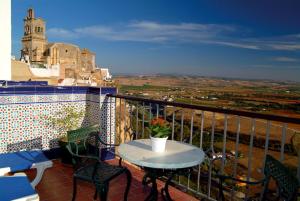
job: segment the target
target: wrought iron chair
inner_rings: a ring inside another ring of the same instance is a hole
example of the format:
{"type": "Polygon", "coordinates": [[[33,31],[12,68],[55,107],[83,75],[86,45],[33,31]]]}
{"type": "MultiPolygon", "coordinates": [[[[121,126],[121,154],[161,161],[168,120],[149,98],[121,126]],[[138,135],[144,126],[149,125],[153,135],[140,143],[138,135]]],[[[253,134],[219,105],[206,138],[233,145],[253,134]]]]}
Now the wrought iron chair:
{"type": "Polygon", "coordinates": [[[103,201],[107,200],[107,196],[109,188],[109,183],[111,180],[124,173],[127,175],[127,184],[124,195],[124,201],[126,201],[128,195],[131,182],[131,175],[130,171],[126,168],[121,166],[121,159],[118,166],[108,164],[100,160],[100,144],[107,146],[115,146],[117,145],[108,144],[102,141],[99,136],[99,130],[97,126],[91,126],[89,127],[80,128],[76,130],[68,131],[67,135],[68,139],[67,149],[71,153],[72,157],[72,161],[74,169],[73,180],[73,192],[72,201],[74,201],[76,196],[77,190],[77,180],[82,180],[93,183],[96,189],[94,196],[94,200],[96,200],[99,193],[99,195],[101,200],[103,201]]]}
{"type": "MultiPolygon", "coordinates": [[[[298,163],[299,165],[300,159],[300,133],[295,133],[292,137],[290,141],[290,143],[292,146],[292,150],[297,157],[298,155],[298,163]]],[[[298,172],[296,173],[298,178],[300,178],[300,169],[299,169],[300,167],[297,167],[299,166],[295,164],[295,166],[297,170],[294,170],[298,172]]]]}
{"type": "Polygon", "coordinates": [[[248,198],[248,200],[262,200],[260,201],[272,200],[297,201],[297,196],[299,185],[297,178],[280,162],[275,159],[271,156],[267,154],[266,158],[264,170],[264,179],[255,182],[251,181],[247,181],[223,175],[218,175],[219,179],[219,200],[225,201],[223,189],[223,184],[225,180],[229,180],[237,182],[244,183],[248,185],[254,185],[263,184],[263,190],[259,198],[248,198]],[[277,196],[270,196],[268,187],[270,182],[271,178],[276,182],[277,188],[277,196]]]}
{"type": "Polygon", "coordinates": [[[299,187],[299,183],[296,177],[291,173],[289,169],[288,169],[281,163],[269,155],[267,155],[265,165],[264,172],[266,180],[265,184],[264,185],[264,190],[262,196],[262,200],[266,200],[267,198],[268,187],[270,180],[270,178],[273,178],[276,182],[278,189],[278,195],[277,197],[287,201],[292,201],[297,200],[298,189],[299,187]]]}

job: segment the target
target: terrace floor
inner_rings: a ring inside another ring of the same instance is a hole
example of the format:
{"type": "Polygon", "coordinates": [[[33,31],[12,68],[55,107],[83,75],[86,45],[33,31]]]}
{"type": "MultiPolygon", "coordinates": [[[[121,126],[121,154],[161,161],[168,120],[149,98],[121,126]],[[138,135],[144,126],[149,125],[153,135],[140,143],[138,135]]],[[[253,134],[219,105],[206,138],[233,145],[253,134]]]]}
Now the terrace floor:
{"type": "MultiPolygon", "coordinates": [[[[72,194],[72,178],[73,170],[71,166],[63,164],[58,160],[53,160],[54,164],[53,167],[46,170],[43,177],[41,181],[37,186],[36,190],[40,197],[40,201],[66,201],[71,200],[72,194]]],[[[132,174],[132,181],[130,190],[128,198],[128,201],[143,201],[147,196],[150,192],[150,187],[143,187],[141,182],[143,177],[143,171],[135,167],[125,164],[129,169],[132,174]]],[[[125,189],[126,183],[126,176],[123,174],[118,177],[110,182],[108,197],[108,201],[118,201],[123,200],[123,194],[125,189]]],[[[92,184],[85,182],[79,181],[78,184],[77,198],[76,201],[84,201],[93,200],[93,195],[95,190],[92,184]]],[[[173,187],[169,187],[169,191],[174,201],[196,201],[197,199],[173,187]]],[[[25,172],[31,180],[35,175],[35,170],[30,170],[25,172]]],[[[164,184],[164,182],[158,180],[158,184],[159,190],[164,184]]],[[[117,160],[112,160],[107,162],[109,163],[117,164],[117,160]]],[[[159,193],[159,197],[158,201],[162,201],[163,199],[159,193]]]]}

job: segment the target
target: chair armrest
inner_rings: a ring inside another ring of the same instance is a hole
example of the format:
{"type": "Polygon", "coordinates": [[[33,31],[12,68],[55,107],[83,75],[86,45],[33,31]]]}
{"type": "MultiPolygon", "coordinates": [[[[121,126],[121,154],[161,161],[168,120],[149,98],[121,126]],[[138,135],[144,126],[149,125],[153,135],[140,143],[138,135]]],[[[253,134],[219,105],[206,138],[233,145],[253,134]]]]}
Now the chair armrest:
{"type": "Polygon", "coordinates": [[[239,182],[244,183],[251,185],[263,184],[266,180],[266,178],[260,179],[262,180],[254,181],[249,181],[236,178],[232,177],[233,176],[229,176],[217,174],[216,175],[221,181],[230,180],[239,182]]]}
{"type": "Polygon", "coordinates": [[[244,183],[248,185],[253,185],[264,184],[265,180],[266,180],[265,178],[261,180],[255,181],[249,181],[236,178],[232,177],[233,176],[228,176],[224,175],[216,174],[216,177],[220,178],[219,179],[219,192],[218,199],[222,199],[220,200],[225,201],[225,196],[223,190],[223,183],[225,180],[229,180],[239,182],[244,183]]]}
{"type": "Polygon", "coordinates": [[[68,151],[69,151],[71,155],[79,158],[85,159],[89,159],[99,161],[99,157],[88,155],[83,155],[74,153],[69,145],[66,146],[66,147],[68,151]]]}
{"type": "Polygon", "coordinates": [[[94,135],[100,143],[107,146],[114,147],[121,145],[119,144],[113,144],[104,142],[99,136],[99,132],[94,132],[90,134],[93,135],[94,135]]]}

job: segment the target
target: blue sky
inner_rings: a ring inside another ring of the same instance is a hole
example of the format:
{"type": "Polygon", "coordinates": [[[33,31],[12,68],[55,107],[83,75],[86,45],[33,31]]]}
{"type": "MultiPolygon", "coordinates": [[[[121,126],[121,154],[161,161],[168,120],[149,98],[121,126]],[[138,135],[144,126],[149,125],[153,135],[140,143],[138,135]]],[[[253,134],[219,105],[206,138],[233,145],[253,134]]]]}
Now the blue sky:
{"type": "Polygon", "coordinates": [[[267,79],[300,81],[300,1],[296,0],[211,0],[207,1],[195,0],[182,1],[176,0],[91,0],[85,1],[81,0],[12,0],[12,22],[13,26],[12,41],[13,54],[19,57],[23,32],[23,21],[28,7],[33,7],[35,11],[35,16],[45,18],[47,25],[47,37],[49,42],[64,42],[76,44],[82,48],[87,48],[96,53],[96,60],[98,65],[110,68],[112,74],[140,74],[171,73],[210,76],[247,78],[252,79],[267,79]]]}

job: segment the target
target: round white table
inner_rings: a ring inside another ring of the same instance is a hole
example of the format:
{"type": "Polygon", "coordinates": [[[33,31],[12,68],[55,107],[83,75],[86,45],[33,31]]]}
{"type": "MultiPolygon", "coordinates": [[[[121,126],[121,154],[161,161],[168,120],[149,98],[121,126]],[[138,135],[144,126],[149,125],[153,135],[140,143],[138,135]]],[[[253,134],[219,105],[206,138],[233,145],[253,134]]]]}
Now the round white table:
{"type": "Polygon", "coordinates": [[[135,140],[125,143],[121,144],[118,150],[118,154],[122,159],[141,167],[144,168],[146,173],[143,180],[143,184],[152,183],[151,193],[145,200],[157,200],[157,193],[158,195],[156,180],[159,177],[164,176],[168,176],[165,186],[161,191],[163,196],[167,200],[172,200],[169,194],[168,190],[168,186],[171,182],[173,175],[184,172],[190,172],[192,167],[200,164],[203,162],[205,154],[201,149],[195,146],[188,144],[175,141],[168,140],[166,144],[166,148],[165,152],[159,153],[152,151],[151,146],[151,139],[142,139],[140,140],[135,140]],[[149,181],[146,179],[149,178],[149,181]],[[165,192],[166,196],[164,196],[165,192]]]}

